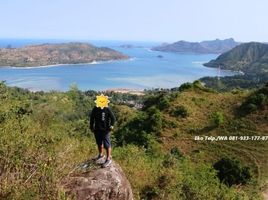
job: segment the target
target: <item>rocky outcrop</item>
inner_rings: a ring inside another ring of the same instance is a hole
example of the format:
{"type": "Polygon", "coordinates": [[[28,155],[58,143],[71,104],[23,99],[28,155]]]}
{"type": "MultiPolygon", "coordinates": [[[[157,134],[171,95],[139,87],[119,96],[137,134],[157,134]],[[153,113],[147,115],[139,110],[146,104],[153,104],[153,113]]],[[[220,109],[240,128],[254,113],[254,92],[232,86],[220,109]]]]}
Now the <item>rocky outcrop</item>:
{"type": "Polygon", "coordinates": [[[113,162],[110,167],[102,168],[98,167],[85,172],[76,173],[67,178],[64,182],[64,187],[66,191],[67,196],[73,197],[77,200],[133,200],[133,196],[131,186],[124,173],[120,166],[114,162],[113,162]]]}

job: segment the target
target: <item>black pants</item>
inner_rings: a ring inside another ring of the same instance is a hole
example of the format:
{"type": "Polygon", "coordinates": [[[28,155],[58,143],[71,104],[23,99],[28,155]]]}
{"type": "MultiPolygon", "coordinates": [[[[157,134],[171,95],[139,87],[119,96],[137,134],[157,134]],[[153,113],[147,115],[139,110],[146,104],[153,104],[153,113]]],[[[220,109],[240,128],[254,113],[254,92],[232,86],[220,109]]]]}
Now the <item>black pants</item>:
{"type": "Polygon", "coordinates": [[[106,149],[111,147],[111,144],[110,135],[109,131],[101,131],[98,130],[94,131],[94,133],[97,145],[100,146],[103,144],[106,149]]]}

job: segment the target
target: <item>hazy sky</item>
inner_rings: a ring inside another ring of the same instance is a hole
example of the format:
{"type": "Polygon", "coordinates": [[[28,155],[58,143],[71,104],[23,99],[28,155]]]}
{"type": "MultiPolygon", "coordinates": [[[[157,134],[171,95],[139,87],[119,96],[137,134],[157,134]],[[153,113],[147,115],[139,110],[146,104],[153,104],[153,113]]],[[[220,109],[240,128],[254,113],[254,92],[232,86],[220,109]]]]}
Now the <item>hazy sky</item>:
{"type": "Polygon", "coordinates": [[[0,38],[47,38],[78,39],[131,40],[169,41],[185,40],[196,41],[219,38],[222,39],[232,37],[239,41],[268,41],[268,0],[159,0],[0,0],[0,38]]]}

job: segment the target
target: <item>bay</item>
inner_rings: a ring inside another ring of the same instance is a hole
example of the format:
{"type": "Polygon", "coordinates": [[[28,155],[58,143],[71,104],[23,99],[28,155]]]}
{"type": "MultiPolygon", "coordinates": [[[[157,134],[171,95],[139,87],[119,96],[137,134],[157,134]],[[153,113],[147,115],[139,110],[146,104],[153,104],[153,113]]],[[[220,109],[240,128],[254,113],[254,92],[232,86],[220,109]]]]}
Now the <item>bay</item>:
{"type": "MultiPolygon", "coordinates": [[[[83,42],[88,42],[98,46],[110,47],[131,57],[130,60],[102,62],[95,62],[90,64],[64,65],[26,68],[0,67],[0,80],[5,81],[7,85],[20,87],[35,91],[41,90],[46,91],[54,90],[65,91],[69,89],[70,85],[76,84],[79,89],[84,90],[98,90],[121,89],[128,89],[137,90],[157,88],[168,88],[177,87],[183,83],[190,82],[205,76],[218,76],[218,69],[204,67],[202,64],[216,58],[219,55],[213,54],[191,54],[187,53],[183,54],[151,51],[150,48],[160,43],[148,42],[118,41],[80,41],[83,42]],[[126,44],[132,46],[121,46],[126,44]]],[[[0,46],[3,47],[10,45],[13,47],[17,47],[32,44],[70,42],[67,40],[32,40],[0,39],[0,46]]],[[[230,76],[236,74],[235,72],[221,70],[220,76],[230,76]]]]}

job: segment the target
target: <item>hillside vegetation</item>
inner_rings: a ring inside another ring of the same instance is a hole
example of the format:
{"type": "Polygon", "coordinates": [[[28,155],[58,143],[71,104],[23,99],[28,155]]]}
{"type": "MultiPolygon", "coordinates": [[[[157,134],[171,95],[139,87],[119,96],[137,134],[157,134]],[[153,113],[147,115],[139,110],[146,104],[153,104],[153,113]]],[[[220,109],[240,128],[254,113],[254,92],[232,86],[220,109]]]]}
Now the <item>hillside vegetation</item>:
{"type": "MultiPolygon", "coordinates": [[[[196,136],[261,136],[268,135],[268,84],[259,90],[218,93],[201,85],[199,81],[188,83],[173,91],[148,91],[145,96],[129,96],[110,92],[111,107],[114,111],[118,120],[112,135],[113,145],[113,159],[117,161],[123,169],[133,188],[135,199],[201,199],[261,199],[261,192],[265,186],[265,182],[268,177],[267,171],[268,165],[268,145],[267,140],[208,141],[195,140],[196,136]],[[125,104],[130,99],[143,104],[143,108],[138,110],[125,104]]],[[[77,165],[96,155],[97,151],[93,136],[88,127],[88,115],[94,104],[94,100],[97,93],[93,91],[81,92],[73,85],[67,93],[55,92],[31,92],[17,88],[10,88],[1,82],[0,92],[0,199],[67,199],[62,188],[62,179],[70,174],[77,165]]]]}
{"type": "Polygon", "coordinates": [[[227,52],[222,54],[216,59],[209,62],[203,65],[210,67],[214,67],[218,68],[219,66],[223,69],[231,70],[236,71],[242,71],[247,74],[254,73],[261,73],[268,72],[268,44],[259,43],[255,42],[250,42],[252,43],[245,43],[238,46],[227,52]]]}
{"type": "Polygon", "coordinates": [[[217,78],[209,77],[202,78],[201,81],[207,84],[207,86],[221,91],[226,91],[231,90],[235,88],[254,88],[260,86],[268,80],[268,44],[259,43],[255,42],[245,43],[238,46],[227,52],[222,54],[217,58],[203,65],[210,67],[219,68],[227,70],[240,71],[245,75],[238,75],[230,77],[222,77],[219,82],[217,78]]]}
{"type": "Polygon", "coordinates": [[[100,47],[96,47],[92,45],[85,43],[64,43],[60,44],[47,44],[26,46],[21,48],[0,48],[0,66],[13,66],[17,67],[34,66],[40,66],[62,64],[71,64],[86,63],[90,63],[94,61],[103,61],[123,59],[127,59],[128,57],[114,50],[108,48],[100,47]]]}

